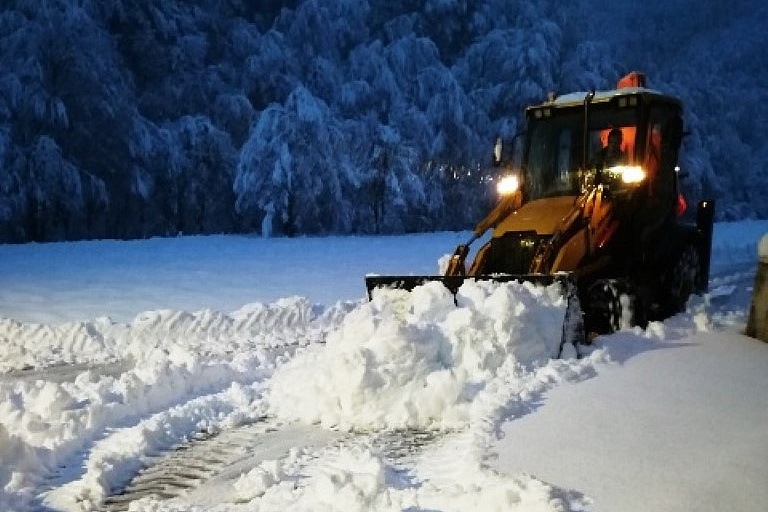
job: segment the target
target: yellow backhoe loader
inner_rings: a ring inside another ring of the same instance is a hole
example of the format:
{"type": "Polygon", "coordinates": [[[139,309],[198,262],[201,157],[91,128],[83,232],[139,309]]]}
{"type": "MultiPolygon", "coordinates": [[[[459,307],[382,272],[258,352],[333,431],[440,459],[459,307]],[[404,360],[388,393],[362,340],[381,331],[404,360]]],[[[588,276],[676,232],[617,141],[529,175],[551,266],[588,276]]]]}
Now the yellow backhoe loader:
{"type": "Polygon", "coordinates": [[[644,325],[648,320],[664,318],[683,310],[690,294],[707,291],[715,202],[708,200],[698,203],[695,222],[682,220],[687,206],[678,189],[679,170],[677,159],[683,133],[680,100],[645,87],[645,76],[635,71],[620,80],[615,90],[571,93],[526,108],[527,129],[524,134],[519,165],[512,165],[502,156],[508,152],[499,140],[494,149],[494,162],[502,170],[497,189],[502,196],[493,210],[475,227],[472,239],[456,249],[443,276],[366,276],[369,298],[378,287],[411,289],[427,281],[441,280],[454,294],[466,279],[518,280],[544,284],[560,283],[568,302],[561,343],[587,343],[597,334],[610,333],[625,325],[644,325]],[[491,229],[492,238],[479,248],[467,269],[470,245],[491,229]]]}

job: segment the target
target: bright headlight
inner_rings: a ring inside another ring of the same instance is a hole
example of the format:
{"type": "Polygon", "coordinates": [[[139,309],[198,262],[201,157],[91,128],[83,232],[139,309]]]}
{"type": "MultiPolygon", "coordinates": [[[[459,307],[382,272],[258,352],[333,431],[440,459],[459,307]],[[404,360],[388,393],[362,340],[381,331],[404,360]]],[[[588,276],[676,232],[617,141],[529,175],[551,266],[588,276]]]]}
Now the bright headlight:
{"type": "Polygon", "coordinates": [[[508,195],[513,193],[517,191],[519,187],[519,180],[517,176],[513,175],[509,175],[502,178],[497,185],[497,192],[501,195],[508,195]]]}
{"type": "Polygon", "coordinates": [[[645,172],[640,166],[615,166],[608,169],[611,173],[621,177],[622,182],[628,184],[635,184],[642,181],[647,177],[645,172]]]}

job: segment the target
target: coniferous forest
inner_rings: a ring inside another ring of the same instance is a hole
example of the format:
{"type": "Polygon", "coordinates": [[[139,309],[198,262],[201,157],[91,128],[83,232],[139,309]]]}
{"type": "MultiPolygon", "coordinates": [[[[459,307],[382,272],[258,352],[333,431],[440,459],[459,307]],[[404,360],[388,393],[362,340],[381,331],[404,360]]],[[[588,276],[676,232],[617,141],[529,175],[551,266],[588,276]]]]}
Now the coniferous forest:
{"type": "Polygon", "coordinates": [[[522,108],[555,93],[613,88],[618,78],[632,69],[645,72],[650,87],[682,98],[687,126],[680,166],[691,175],[683,184],[688,198],[716,197],[719,221],[768,216],[768,138],[763,124],[768,120],[768,4],[764,0],[641,2],[630,0],[514,0],[296,0],[290,1],[204,0],[5,0],[0,15],[0,243],[95,238],[133,238],[202,233],[254,233],[274,235],[385,233],[468,228],[483,216],[495,198],[489,182],[491,145],[497,136],[510,137],[522,128],[522,108]]]}

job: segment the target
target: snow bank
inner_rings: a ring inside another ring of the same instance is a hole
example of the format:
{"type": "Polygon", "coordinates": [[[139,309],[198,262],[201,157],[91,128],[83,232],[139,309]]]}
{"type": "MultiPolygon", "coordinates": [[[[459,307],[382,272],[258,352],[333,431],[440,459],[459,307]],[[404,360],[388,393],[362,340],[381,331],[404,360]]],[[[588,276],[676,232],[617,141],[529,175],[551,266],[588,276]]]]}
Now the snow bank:
{"type": "Polygon", "coordinates": [[[20,322],[10,319],[0,318],[0,373],[23,369],[48,367],[73,363],[102,364],[131,358],[136,361],[144,360],[156,349],[166,353],[191,352],[199,359],[218,360],[255,349],[268,349],[307,344],[322,340],[326,332],[338,324],[345,313],[353,307],[352,303],[338,303],[326,309],[315,308],[306,298],[289,297],[270,304],[253,303],[229,314],[208,309],[195,312],[160,310],[142,312],[129,324],[116,323],[105,317],[86,322],[71,322],[57,326],[20,322]]]}
{"type": "Polygon", "coordinates": [[[471,401],[495,376],[498,369],[511,361],[520,367],[544,363],[559,350],[566,304],[559,285],[537,287],[529,283],[467,282],[459,290],[456,307],[451,293],[440,283],[429,283],[410,292],[399,290],[378,290],[373,301],[363,304],[346,316],[340,328],[329,334],[326,346],[308,350],[277,371],[270,382],[269,400],[271,409],[277,416],[346,429],[365,429],[423,427],[455,428],[467,425],[471,401]]]}
{"type": "Polygon", "coordinates": [[[15,370],[0,376],[0,486],[7,494],[0,493],[0,509],[21,509],[14,504],[27,500],[25,489],[37,487],[39,475],[70,459],[96,439],[103,438],[92,449],[81,478],[73,482],[79,500],[96,504],[135,470],[142,456],[179,442],[199,429],[251,420],[265,413],[250,403],[257,398],[252,387],[267,378],[282,359],[287,359],[294,348],[323,340],[325,333],[339,323],[350,305],[340,303],[323,311],[313,307],[306,299],[286,298],[272,304],[252,304],[230,314],[206,310],[194,313],[165,310],[140,313],[132,324],[116,324],[107,319],[52,326],[0,320],[0,357],[6,370],[15,370]],[[103,363],[119,359],[123,361],[106,371],[103,363]],[[44,368],[35,372],[24,367],[44,368]]]}
{"type": "MultiPolygon", "coordinates": [[[[0,326],[8,337],[7,353],[24,351],[25,356],[18,359],[38,365],[75,360],[96,363],[122,355],[128,362],[118,375],[102,374],[97,368],[80,370],[60,378],[63,382],[54,382],[55,369],[31,374],[27,380],[24,372],[17,372],[14,378],[0,377],[0,416],[5,430],[31,446],[67,453],[87,440],[103,426],[130,422],[132,418],[161,411],[202,395],[220,392],[235,383],[247,384],[265,379],[284,355],[285,347],[306,344],[316,338],[321,339],[340,317],[333,308],[318,316],[304,299],[286,299],[270,306],[254,305],[230,315],[206,311],[193,314],[183,312],[161,311],[143,313],[129,326],[100,321],[54,327],[5,321],[0,326]]],[[[15,367],[20,362],[11,358],[6,363],[15,367]]],[[[5,448],[0,445],[0,457],[5,448]]]]}

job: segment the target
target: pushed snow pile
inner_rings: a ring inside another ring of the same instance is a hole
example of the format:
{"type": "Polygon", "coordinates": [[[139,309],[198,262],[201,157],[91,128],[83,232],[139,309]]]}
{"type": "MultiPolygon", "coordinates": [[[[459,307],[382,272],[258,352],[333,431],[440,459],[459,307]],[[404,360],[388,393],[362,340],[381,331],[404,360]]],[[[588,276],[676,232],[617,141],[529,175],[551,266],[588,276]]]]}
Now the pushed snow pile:
{"type": "Polygon", "coordinates": [[[560,286],[538,287],[528,283],[499,283],[488,281],[467,281],[458,292],[456,306],[450,292],[440,283],[428,283],[409,292],[398,290],[378,290],[373,301],[363,304],[346,316],[340,328],[328,335],[326,346],[312,348],[277,370],[270,384],[270,408],[280,417],[351,429],[427,427],[453,428],[467,425],[471,402],[496,375],[499,368],[513,364],[526,367],[544,363],[558,351],[566,305],[560,286]]]}

